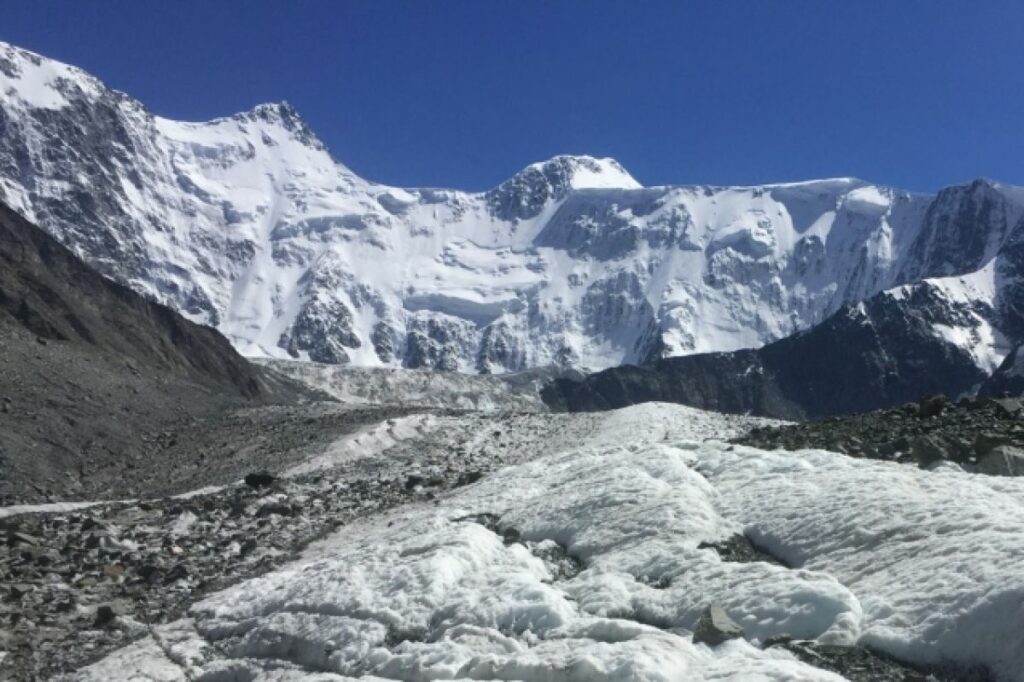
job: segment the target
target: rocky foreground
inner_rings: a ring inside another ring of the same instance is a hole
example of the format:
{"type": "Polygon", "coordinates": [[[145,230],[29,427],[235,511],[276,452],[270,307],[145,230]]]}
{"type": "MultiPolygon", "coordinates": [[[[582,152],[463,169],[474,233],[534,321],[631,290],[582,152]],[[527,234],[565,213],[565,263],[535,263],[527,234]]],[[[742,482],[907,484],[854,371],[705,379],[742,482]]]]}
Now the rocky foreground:
{"type": "MultiPolygon", "coordinates": [[[[722,441],[760,439],[803,447],[826,428],[715,414],[672,405],[650,404],[602,414],[464,413],[399,415],[348,434],[311,456],[269,473],[253,470],[244,481],[183,496],[78,507],[0,509],[0,665],[9,679],[109,680],[135,675],[151,679],[348,679],[367,675],[394,679],[463,677],[549,679],[567,670],[587,671],[588,679],[669,679],[683,669],[694,679],[748,678],[909,682],[1010,680],[1019,660],[1020,624],[1007,609],[1016,591],[1024,491],[1014,480],[965,473],[981,465],[977,455],[926,471],[818,450],[772,453],[722,441]],[[962,502],[954,509],[940,504],[955,492],[962,502]]],[[[844,446],[928,435],[966,442],[971,424],[995,435],[1017,433],[1019,405],[1006,400],[954,403],[938,398],[898,410],[831,423],[844,446]]]]}
{"type": "Polygon", "coordinates": [[[939,394],[892,409],[802,423],[757,427],[734,442],[772,450],[777,449],[793,450],[818,448],[865,458],[911,463],[926,468],[949,466],[959,467],[967,471],[993,475],[1015,476],[1024,475],[1024,400],[1017,398],[965,398],[956,403],[939,394]]]}
{"type": "MultiPolygon", "coordinates": [[[[340,450],[353,460],[341,465],[331,461],[314,462],[286,478],[255,471],[242,482],[189,495],[144,501],[100,504],[61,511],[0,508],[0,663],[6,680],[38,680],[75,669],[150,632],[152,627],[180,618],[198,597],[283,564],[311,541],[347,523],[404,503],[432,500],[444,491],[473,482],[487,471],[524,455],[498,449],[502,432],[516,425],[516,416],[464,417],[475,428],[435,440],[416,439],[399,448],[386,436],[370,442],[389,450],[386,459],[361,459],[358,434],[340,450]],[[468,442],[478,429],[485,429],[492,442],[468,442]]],[[[413,427],[454,418],[421,414],[412,418],[413,427]]],[[[402,419],[384,421],[378,428],[386,435],[402,419]]]]}

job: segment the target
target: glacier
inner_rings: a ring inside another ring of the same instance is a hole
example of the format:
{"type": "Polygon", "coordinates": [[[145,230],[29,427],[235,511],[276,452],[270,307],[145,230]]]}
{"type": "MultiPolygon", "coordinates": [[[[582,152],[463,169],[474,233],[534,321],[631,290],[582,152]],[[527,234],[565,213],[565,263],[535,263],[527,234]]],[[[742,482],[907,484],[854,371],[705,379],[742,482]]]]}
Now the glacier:
{"type": "MultiPolygon", "coordinates": [[[[929,471],[822,451],[770,452],[721,441],[763,420],[716,414],[680,406],[652,403],[596,415],[544,415],[565,438],[521,430],[514,446],[535,456],[440,498],[358,521],[308,547],[298,560],[200,600],[181,620],[152,628],[150,634],[67,678],[84,681],[130,676],[166,680],[408,679],[633,680],[843,680],[770,643],[785,636],[839,646],[865,646],[915,664],[983,665],[1000,680],[1016,680],[1024,666],[1024,618],[1019,563],[1024,513],[1024,481],[945,470],[929,471]],[[713,646],[693,641],[693,630],[703,608],[718,603],[743,629],[745,637],[713,646]],[[743,534],[783,563],[731,561],[708,545],[743,534]]],[[[453,438],[459,416],[427,429],[434,438],[453,438]]],[[[387,457],[386,447],[364,455],[387,457]]]]}
{"type": "MultiPolygon", "coordinates": [[[[244,113],[207,122],[180,122],[161,117],[81,70],[6,44],[0,44],[0,199],[53,234],[101,272],[220,331],[245,355],[360,366],[500,373],[553,365],[587,371],[663,357],[756,347],[812,326],[847,304],[930,277],[964,276],[987,266],[1024,232],[1024,190],[984,180],[926,195],[846,178],[750,187],[644,187],[614,160],[562,155],[530,166],[488,192],[392,187],[366,180],[335,160],[294,108],[285,103],[260,105],[244,113]]],[[[977,355],[989,367],[1008,353],[994,329],[977,355]]]]}

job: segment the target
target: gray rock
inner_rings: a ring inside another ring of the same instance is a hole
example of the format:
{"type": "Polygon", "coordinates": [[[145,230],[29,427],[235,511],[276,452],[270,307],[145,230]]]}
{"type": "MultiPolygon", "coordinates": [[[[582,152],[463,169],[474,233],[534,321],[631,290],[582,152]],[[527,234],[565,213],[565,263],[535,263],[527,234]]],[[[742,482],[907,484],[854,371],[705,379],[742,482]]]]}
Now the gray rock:
{"type": "Polygon", "coordinates": [[[993,398],[988,401],[990,405],[996,406],[997,414],[1004,419],[1013,419],[1018,417],[1024,407],[1021,400],[1017,398],[993,398]]]}
{"type": "Polygon", "coordinates": [[[265,472],[256,472],[245,475],[244,481],[247,486],[258,489],[258,488],[270,486],[276,479],[276,477],[269,473],[264,471],[265,472]]]}
{"type": "Polygon", "coordinates": [[[995,448],[1002,445],[1012,445],[1013,439],[1005,434],[985,431],[977,433],[974,440],[973,447],[975,454],[979,460],[987,455],[995,448]]]}
{"type": "Polygon", "coordinates": [[[21,532],[13,531],[8,534],[8,539],[7,541],[9,546],[24,545],[30,545],[34,546],[40,544],[40,540],[34,536],[21,532]]]}
{"type": "Polygon", "coordinates": [[[694,630],[693,643],[704,643],[710,646],[716,646],[728,640],[743,637],[743,629],[731,619],[722,607],[717,604],[712,604],[705,609],[694,630]]]}
{"type": "Polygon", "coordinates": [[[116,614],[113,608],[109,605],[100,605],[97,609],[94,624],[97,627],[104,627],[113,622],[116,617],[116,614]]]}
{"type": "Polygon", "coordinates": [[[1007,445],[1001,445],[994,448],[985,456],[978,460],[977,471],[984,474],[1006,476],[1024,476],[1024,449],[1007,445]]]}
{"type": "Polygon", "coordinates": [[[948,447],[942,440],[937,437],[930,435],[926,435],[918,438],[913,441],[911,450],[914,458],[920,467],[925,468],[938,461],[948,459],[948,447]]]}
{"type": "Polygon", "coordinates": [[[940,394],[923,398],[918,402],[918,416],[922,418],[926,418],[940,415],[948,405],[949,401],[945,396],[940,394]]]}
{"type": "Polygon", "coordinates": [[[257,510],[256,515],[257,518],[264,518],[272,515],[291,516],[293,512],[292,508],[286,504],[275,502],[269,502],[264,504],[257,510]]]}

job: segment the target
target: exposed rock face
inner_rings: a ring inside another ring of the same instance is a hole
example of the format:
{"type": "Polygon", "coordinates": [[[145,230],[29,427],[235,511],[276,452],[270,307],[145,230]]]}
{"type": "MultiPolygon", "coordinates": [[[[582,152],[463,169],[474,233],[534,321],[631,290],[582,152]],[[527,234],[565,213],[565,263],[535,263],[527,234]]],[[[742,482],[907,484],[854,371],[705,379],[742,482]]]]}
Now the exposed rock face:
{"type": "Polygon", "coordinates": [[[289,331],[284,334],[280,345],[288,350],[293,357],[299,357],[302,352],[312,361],[330,364],[346,364],[350,360],[346,348],[358,348],[362,345],[359,339],[352,331],[352,313],[343,302],[336,300],[326,300],[313,296],[302,309],[289,331]]]}
{"type": "Polygon", "coordinates": [[[190,322],[166,307],[148,300],[101,276],[50,237],[0,203],[0,322],[6,327],[20,327],[42,339],[79,345],[114,354],[129,364],[139,363],[135,370],[178,372],[185,377],[246,398],[258,397],[266,389],[260,385],[260,371],[240,357],[220,334],[213,330],[190,322]]]}
{"type": "Polygon", "coordinates": [[[882,408],[937,393],[957,395],[980,385],[987,378],[973,354],[935,333],[936,327],[965,330],[986,324],[971,304],[946,297],[937,286],[927,283],[891,293],[883,293],[857,306],[845,307],[819,326],[758,349],[659,360],[647,367],[620,367],[593,374],[580,381],[560,378],[545,388],[543,398],[552,408],[572,411],[609,409],[647,401],[676,402],[714,410],[796,419],[814,418],[882,408]]]}
{"type": "Polygon", "coordinates": [[[988,372],[1017,340],[1024,340],[1020,301],[1024,192],[983,180],[927,197],[847,178],[761,187],[643,187],[614,160],[565,155],[530,166],[489,192],[394,188],[367,182],[334,160],[291,106],[276,103],[206,123],[182,123],[153,116],[142,104],[72,67],[2,44],[0,56],[0,197],[107,275],[220,331],[246,355],[309,358],[361,366],[419,367],[494,373],[551,365],[593,370],[668,357],[757,347],[811,327],[845,306],[923,277],[965,275],[1000,260],[995,286],[976,299],[993,311],[984,334],[958,340],[988,372]]]}
{"type": "Polygon", "coordinates": [[[306,392],[245,361],[217,331],[192,323],[163,305],[148,300],[94,271],[51,237],[0,204],[0,504],[58,496],[63,499],[102,495],[125,497],[137,494],[144,481],[163,490],[189,478],[200,464],[211,470],[219,465],[200,461],[211,444],[204,441],[203,429],[233,410],[275,400],[291,403],[306,392]]]}
{"type": "Polygon", "coordinates": [[[994,396],[1000,396],[1005,394],[1016,395],[1024,394],[1024,346],[1018,345],[1004,360],[989,379],[982,386],[980,392],[985,395],[994,396]]]}

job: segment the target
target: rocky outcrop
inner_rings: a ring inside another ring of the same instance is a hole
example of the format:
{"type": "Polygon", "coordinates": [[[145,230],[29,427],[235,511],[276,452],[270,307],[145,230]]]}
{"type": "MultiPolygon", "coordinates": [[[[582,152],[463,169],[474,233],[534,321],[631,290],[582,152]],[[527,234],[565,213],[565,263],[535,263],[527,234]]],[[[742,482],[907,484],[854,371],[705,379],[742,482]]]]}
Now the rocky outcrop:
{"type": "Polygon", "coordinates": [[[97,273],[49,236],[4,205],[0,205],[0,322],[9,327],[19,327],[43,340],[63,342],[112,354],[135,366],[135,372],[160,371],[176,373],[202,384],[246,398],[255,398],[264,393],[259,370],[238,355],[223,337],[213,329],[189,322],[167,307],[148,300],[97,273]]]}
{"type": "Polygon", "coordinates": [[[304,307],[289,330],[282,336],[279,345],[287,350],[292,357],[298,358],[303,353],[311,361],[329,364],[346,364],[350,361],[346,349],[356,349],[363,345],[352,329],[353,318],[351,311],[342,301],[328,299],[315,294],[304,307]]]}
{"type": "Polygon", "coordinates": [[[296,385],[250,364],[215,330],[190,322],[167,307],[144,298],[94,271],[52,238],[0,204],[0,504],[59,496],[65,500],[100,494],[123,497],[136,493],[141,482],[153,477],[170,486],[191,476],[207,448],[197,419],[208,425],[234,409],[273,401],[292,402],[307,393],[296,385]]]}

